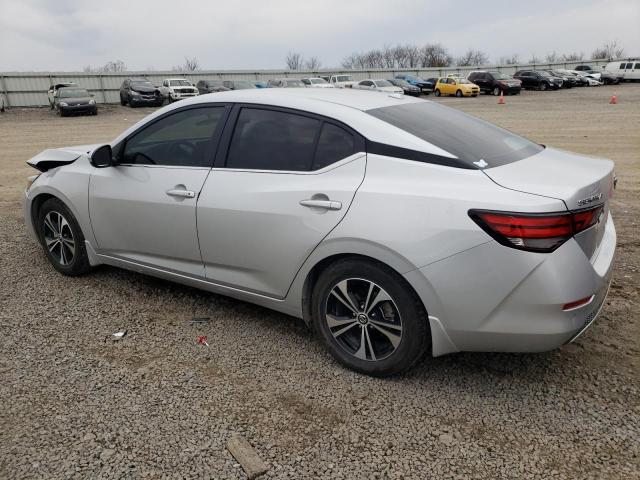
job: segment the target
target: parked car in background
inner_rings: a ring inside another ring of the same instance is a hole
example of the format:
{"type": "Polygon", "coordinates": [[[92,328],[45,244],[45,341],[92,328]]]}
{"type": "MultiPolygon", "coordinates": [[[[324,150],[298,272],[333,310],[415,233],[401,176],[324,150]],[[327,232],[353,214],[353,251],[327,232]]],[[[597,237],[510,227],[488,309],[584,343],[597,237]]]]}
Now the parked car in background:
{"type": "Polygon", "coordinates": [[[437,78],[434,78],[426,80],[420,77],[414,75],[408,74],[398,74],[393,78],[404,80],[412,85],[414,85],[420,88],[422,93],[428,94],[434,91],[435,85],[437,81],[437,78]]]}
{"type": "Polygon", "coordinates": [[[367,79],[359,82],[352,88],[357,89],[368,90],[388,93],[395,94],[404,94],[404,90],[402,88],[395,86],[386,80],[380,79],[367,79]]]}
{"type": "Polygon", "coordinates": [[[95,100],[92,95],[84,88],[76,86],[58,88],[54,97],[54,109],[59,116],[65,116],[73,114],[84,114],[97,115],[98,111],[95,100]]]}
{"type": "Polygon", "coordinates": [[[199,94],[203,94],[220,92],[229,90],[229,88],[225,87],[222,80],[201,80],[197,82],[196,87],[198,90],[199,94]]]}
{"type": "Polygon", "coordinates": [[[223,80],[223,85],[230,90],[238,90],[253,89],[257,88],[254,83],[249,81],[243,80],[223,80]]]}
{"type": "Polygon", "coordinates": [[[255,87],[259,89],[264,88],[268,88],[268,82],[266,81],[255,81],[254,83],[255,87]]]}
{"type": "Polygon", "coordinates": [[[521,70],[514,73],[514,78],[520,80],[522,83],[522,88],[527,89],[536,89],[544,91],[547,90],[552,89],[556,90],[562,87],[563,80],[561,78],[555,77],[544,71],[532,70],[521,70]]]}
{"type": "Polygon", "coordinates": [[[616,73],[607,70],[608,65],[622,65],[618,62],[613,62],[605,66],[603,66],[602,69],[596,69],[589,65],[581,65],[576,67],[575,70],[580,72],[584,74],[601,82],[606,85],[617,84],[621,82],[624,78],[623,74],[618,72],[616,73]]]}
{"type": "Polygon", "coordinates": [[[562,70],[558,69],[551,69],[547,70],[544,70],[552,76],[557,78],[561,78],[563,82],[562,84],[562,88],[572,88],[578,86],[579,82],[575,77],[562,70]]]}
{"type": "Polygon", "coordinates": [[[120,88],[119,96],[121,105],[128,105],[132,107],[141,106],[162,106],[164,99],[159,88],[154,86],[150,81],[144,78],[133,78],[124,80],[120,88]]]}
{"type": "Polygon", "coordinates": [[[187,98],[199,95],[199,90],[188,81],[188,80],[180,78],[163,79],[162,86],[167,89],[169,103],[187,98]]]}
{"type": "Polygon", "coordinates": [[[434,92],[435,96],[448,95],[454,95],[458,97],[468,96],[475,97],[480,93],[480,88],[474,83],[466,79],[462,79],[451,77],[444,78],[440,78],[436,84],[434,92]]]}
{"type": "Polygon", "coordinates": [[[503,93],[506,94],[520,94],[522,82],[504,73],[497,71],[479,70],[481,71],[473,71],[468,74],[467,79],[478,86],[481,92],[490,93],[497,96],[503,93]]]}
{"type": "Polygon", "coordinates": [[[54,98],[56,93],[60,88],[71,87],[77,87],[78,85],[72,82],[61,82],[63,83],[58,83],[50,86],[47,92],[47,95],[50,107],[53,111],[54,107],[54,98]]]}
{"type": "Polygon", "coordinates": [[[306,78],[302,78],[301,80],[307,87],[316,88],[334,88],[334,86],[328,82],[323,78],[319,77],[310,77],[306,78]]]}
{"type": "Polygon", "coordinates": [[[337,88],[351,88],[357,84],[357,81],[354,81],[352,75],[342,74],[337,75],[332,75],[328,81],[337,88]]]}
{"type": "Polygon", "coordinates": [[[388,79],[388,82],[397,87],[402,88],[402,89],[406,95],[420,96],[422,90],[418,87],[410,84],[404,80],[394,78],[392,79],[388,79]]]}
{"type": "Polygon", "coordinates": [[[625,61],[609,62],[604,68],[605,71],[615,75],[620,78],[626,81],[631,81],[640,80],[640,60],[636,59],[629,59],[625,61]]]}
{"type": "Polygon", "coordinates": [[[591,75],[584,71],[570,71],[568,72],[572,73],[582,80],[583,84],[586,86],[599,86],[603,85],[603,81],[595,78],[591,75]]]}
{"type": "Polygon", "coordinates": [[[267,83],[267,88],[305,88],[306,86],[300,79],[288,78],[283,78],[279,79],[270,79],[267,83]]]}
{"type": "MultiPolygon", "coordinates": [[[[305,320],[336,360],[357,371],[378,377],[407,370],[426,354],[437,356],[460,351],[542,352],[574,341],[592,324],[605,301],[612,274],[617,238],[610,210],[614,162],[545,147],[452,108],[410,97],[313,89],[265,89],[205,95],[158,111],[125,130],[109,143],[45,150],[27,161],[40,172],[23,193],[24,225],[55,271],[77,277],[104,263],[259,304],[305,320]]],[[[30,283],[66,285],[43,272],[30,283]]],[[[21,234],[15,241],[23,255],[34,255],[21,234]]],[[[274,369],[289,361],[285,354],[268,358],[274,369]]],[[[69,279],[67,286],[81,288],[94,282],[69,279]]],[[[291,341],[289,349],[309,348],[308,342],[291,341]]],[[[436,375],[443,362],[428,367],[436,375]]],[[[127,278],[115,275],[125,290],[127,278]]],[[[251,330],[251,318],[239,330],[251,330]]]]}

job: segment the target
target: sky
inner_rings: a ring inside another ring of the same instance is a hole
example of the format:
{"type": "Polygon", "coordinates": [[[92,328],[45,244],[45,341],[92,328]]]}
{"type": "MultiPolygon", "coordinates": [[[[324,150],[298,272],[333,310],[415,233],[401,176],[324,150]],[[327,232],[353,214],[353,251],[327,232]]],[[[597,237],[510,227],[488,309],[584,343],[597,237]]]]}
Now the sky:
{"type": "Polygon", "coordinates": [[[284,69],[287,52],[296,51],[306,57],[317,56],[326,68],[338,66],[351,53],[400,44],[442,43],[453,56],[461,55],[470,48],[482,50],[493,61],[517,53],[523,62],[533,55],[543,58],[549,52],[565,53],[582,52],[588,57],[596,47],[615,40],[624,47],[626,55],[640,55],[640,0],[537,0],[533,2],[494,0],[488,2],[465,0],[450,1],[412,0],[153,0],[0,0],[0,71],[80,71],[87,65],[98,66],[113,60],[123,60],[130,70],[166,70],[183,63],[185,56],[197,58],[202,69],[284,69]]]}

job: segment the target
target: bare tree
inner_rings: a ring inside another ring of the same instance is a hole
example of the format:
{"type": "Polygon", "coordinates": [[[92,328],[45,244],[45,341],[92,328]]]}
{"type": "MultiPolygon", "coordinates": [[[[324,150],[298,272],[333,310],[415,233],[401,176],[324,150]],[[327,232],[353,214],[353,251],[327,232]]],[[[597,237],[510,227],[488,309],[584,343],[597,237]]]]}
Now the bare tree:
{"type": "Polygon", "coordinates": [[[554,52],[548,53],[545,57],[545,61],[548,63],[555,63],[559,61],[560,61],[560,57],[555,50],[554,52]]]}
{"type": "Polygon", "coordinates": [[[538,64],[542,62],[541,58],[538,57],[534,54],[533,53],[528,61],[529,64],[538,64]]]}
{"type": "Polygon", "coordinates": [[[88,65],[83,68],[84,72],[91,73],[111,73],[122,72],[127,71],[127,67],[125,63],[121,60],[117,60],[113,61],[110,61],[101,66],[95,67],[88,65]]]}
{"type": "Polygon", "coordinates": [[[296,52],[292,52],[290,51],[287,55],[286,60],[286,64],[288,69],[293,70],[300,70],[303,65],[303,58],[301,54],[296,52]]]}
{"type": "Polygon", "coordinates": [[[584,59],[584,53],[580,52],[581,53],[573,52],[571,53],[562,55],[561,58],[562,61],[579,61],[584,59]]]}
{"type": "Polygon", "coordinates": [[[188,72],[192,72],[200,70],[200,66],[199,62],[196,57],[185,57],[185,61],[184,64],[172,67],[173,72],[183,73],[188,72]]]}
{"type": "Polygon", "coordinates": [[[591,56],[594,59],[610,59],[619,58],[623,57],[625,52],[624,48],[618,45],[618,40],[613,40],[615,41],[608,42],[604,44],[593,52],[591,56]]]}
{"type": "Polygon", "coordinates": [[[510,56],[503,56],[498,59],[498,64],[501,65],[515,65],[520,63],[519,55],[518,54],[514,54],[510,56]]]}
{"type": "Polygon", "coordinates": [[[461,66],[467,66],[482,65],[487,64],[489,60],[487,55],[479,50],[469,49],[467,52],[456,60],[456,65],[461,66]]]}
{"type": "Polygon", "coordinates": [[[453,63],[453,59],[445,47],[440,44],[427,44],[419,49],[419,67],[445,67],[450,65],[453,63]]]}
{"type": "Polygon", "coordinates": [[[319,69],[322,67],[322,63],[317,56],[313,56],[307,60],[305,64],[306,69],[309,70],[314,71],[319,69]]]}

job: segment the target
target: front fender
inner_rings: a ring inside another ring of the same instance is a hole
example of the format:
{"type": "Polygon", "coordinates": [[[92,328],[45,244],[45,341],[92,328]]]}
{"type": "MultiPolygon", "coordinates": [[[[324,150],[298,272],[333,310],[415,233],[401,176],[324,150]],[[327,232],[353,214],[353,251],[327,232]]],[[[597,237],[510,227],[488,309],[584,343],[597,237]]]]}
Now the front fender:
{"type": "Polygon", "coordinates": [[[35,199],[42,195],[54,196],[63,202],[71,211],[78,223],[86,240],[95,245],[95,240],[90,222],[88,194],[90,176],[92,167],[87,155],[80,155],[73,163],[48,170],[40,175],[27,191],[25,198],[25,220],[35,233],[37,230],[33,224],[33,207],[35,199]]]}

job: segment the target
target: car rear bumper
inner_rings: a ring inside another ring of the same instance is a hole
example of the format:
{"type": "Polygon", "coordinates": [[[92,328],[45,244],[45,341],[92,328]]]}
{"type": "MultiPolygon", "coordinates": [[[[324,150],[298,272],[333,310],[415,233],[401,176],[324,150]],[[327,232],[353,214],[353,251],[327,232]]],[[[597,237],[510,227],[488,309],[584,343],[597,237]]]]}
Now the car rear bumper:
{"type": "Polygon", "coordinates": [[[605,301],[611,279],[616,243],[616,231],[610,214],[606,220],[604,236],[596,252],[589,259],[575,240],[571,239],[551,254],[530,253],[508,248],[491,241],[404,275],[422,299],[430,316],[437,320],[443,331],[433,335],[435,355],[457,351],[537,352],[552,350],[576,339],[593,323],[605,301]],[[569,311],[562,310],[565,304],[591,296],[588,304],[569,311]],[[446,339],[442,346],[434,344],[442,337],[446,339]]]}

